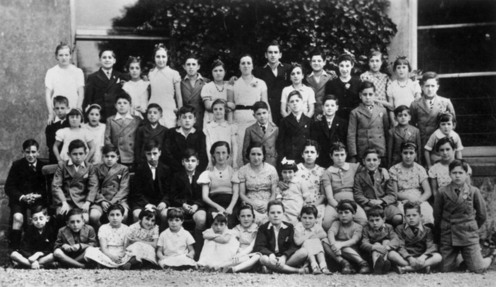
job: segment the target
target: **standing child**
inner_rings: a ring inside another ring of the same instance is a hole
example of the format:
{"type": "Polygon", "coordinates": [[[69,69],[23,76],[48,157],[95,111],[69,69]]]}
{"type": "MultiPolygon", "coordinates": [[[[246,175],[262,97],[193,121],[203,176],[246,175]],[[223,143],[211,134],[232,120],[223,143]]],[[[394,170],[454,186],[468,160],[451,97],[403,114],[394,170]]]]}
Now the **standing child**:
{"type": "Polygon", "coordinates": [[[238,169],[237,160],[238,153],[237,134],[237,128],[234,124],[230,124],[227,120],[228,107],[226,101],[222,99],[217,99],[212,103],[213,121],[204,125],[203,131],[205,135],[206,143],[206,150],[208,157],[209,163],[212,163],[209,152],[213,144],[219,141],[223,141],[228,143],[232,149],[232,158],[228,159],[234,169],[238,169]]]}
{"type": "Polygon", "coordinates": [[[54,230],[47,223],[49,220],[45,207],[41,205],[36,205],[31,208],[31,214],[32,224],[26,230],[19,249],[15,249],[10,256],[15,266],[19,265],[26,268],[34,269],[55,267],[54,261],[54,257],[52,253],[56,234],[54,230]]]}
{"type": "Polygon", "coordinates": [[[74,208],[67,213],[66,226],[59,229],[54,247],[53,255],[59,263],[60,262],[64,267],[75,268],[85,268],[89,265],[85,259],[85,255],[90,247],[96,247],[98,243],[94,229],[90,226],[85,224],[85,221],[83,217],[83,211],[78,208],[74,208]]]}
{"type": "Polygon", "coordinates": [[[390,84],[390,80],[387,74],[385,74],[380,71],[383,63],[382,54],[380,51],[372,51],[369,55],[368,60],[369,70],[360,75],[360,80],[372,82],[376,88],[376,97],[373,101],[377,104],[380,104],[386,107],[390,107],[389,103],[388,103],[386,91],[390,84]]]}
{"type": "Polygon", "coordinates": [[[148,101],[150,94],[150,82],[144,81],[141,77],[142,69],[141,62],[142,62],[140,57],[136,57],[130,56],[126,64],[127,69],[131,80],[124,83],[122,89],[131,96],[132,101],[133,105],[131,114],[139,117],[142,119],[148,105],[148,101]]]}
{"type": "Polygon", "coordinates": [[[126,251],[131,258],[130,262],[132,263],[136,262],[136,265],[142,266],[145,264],[144,260],[154,265],[158,265],[156,258],[156,249],[159,236],[159,228],[156,224],[156,218],[155,211],[152,207],[148,209],[143,209],[139,215],[139,221],[133,224],[129,227],[129,231],[126,238],[126,244],[127,246],[126,251]]]}
{"type": "Polygon", "coordinates": [[[129,211],[128,196],[130,191],[129,184],[130,175],[127,167],[118,163],[119,157],[119,152],[118,148],[111,144],[103,146],[103,161],[104,162],[95,167],[94,180],[98,182],[99,186],[94,186],[93,188],[98,189],[94,205],[92,205],[90,212],[90,224],[98,231],[101,224],[100,219],[103,214],[108,212],[108,208],[112,205],[119,204],[124,208],[123,221],[127,220],[129,211]]]}
{"type": "Polygon", "coordinates": [[[306,78],[306,82],[310,88],[312,88],[315,94],[315,100],[316,100],[314,112],[314,117],[321,115],[323,111],[322,107],[324,103],[324,96],[326,95],[325,86],[327,82],[337,77],[335,74],[327,73],[324,69],[326,62],[326,57],[324,53],[319,50],[314,50],[310,56],[310,64],[312,71],[306,78]]]}
{"type": "Polygon", "coordinates": [[[144,122],[142,126],[139,126],[136,133],[135,148],[134,156],[135,155],[135,164],[141,164],[146,162],[146,157],[144,148],[145,144],[151,140],[155,140],[161,147],[165,141],[166,135],[168,129],[161,125],[159,121],[162,118],[163,112],[162,108],[157,104],[151,103],[148,107],[146,111],[147,122],[144,122]]]}
{"type": "Polygon", "coordinates": [[[363,226],[353,221],[358,207],[355,202],[347,199],[344,199],[339,202],[336,208],[339,215],[339,220],[334,221],[328,231],[327,238],[324,242],[323,247],[327,254],[335,261],[341,265],[341,274],[351,274],[351,268],[350,261],[356,264],[360,267],[359,272],[361,274],[367,274],[371,271],[368,263],[364,260],[360,254],[359,247],[360,241],[362,237],[363,226]]]}
{"type": "Polygon", "coordinates": [[[402,161],[401,151],[401,147],[402,143],[407,142],[411,142],[417,144],[417,156],[416,161],[420,162],[421,151],[421,147],[420,134],[418,129],[410,125],[409,122],[411,118],[410,113],[410,108],[404,105],[402,105],[397,107],[394,111],[394,115],[398,124],[394,127],[388,130],[387,158],[388,162],[386,167],[390,167],[402,161]]]}
{"type": "Polygon", "coordinates": [[[83,124],[82,127],[87,130],[87,132],[90,136],[92,138],[95,151],[93,156],[90,162],[95,165],[102,162],[102,149],[104,145],[105,131],[107,125],[100,123],[101,116],[100,112],[102,108],[97,104],[93,104],[86,108],[86,116],[88,120],[88,124],[83,124]]]}
{"type": "Polygon", "coordinates": [[[481,252],[481,248],[479,241],[478,229],[485,223],[487,214],[485,203],[479,189],[466,183],[468,169],[468,165],[462,160],[455,160],[449,164],[449,171],[452,181],[450,184],[440,189],[435,198],[434,209],[434,215],[437,234],[440,244],[440,251],[443,258],[443,272],[450,272],[454,270],[456,266],[456,259],[460,253],[469,271],[477,273],[483,273],[493,262],[496,257],[496,250],[489,257],[483,258],[481,252]]]}
{"type": "Polygon", "coordinates": [[[158,260],[159,265],[163,268],[172,267],[196,267],[196,263],[193,258],[195,257],[195,251],[193,245],[195,242],[191,234],[182,227],[184,220],[184,214],[182,210],[177,208],[169,208],[167,212],[167,218],[169,227],[163,232],[160,235],[157,245],[156,255],[158,260]]]}
{"type": "Polygon", "coordinates": [[[290,109],[288,109],[288,98],[289,94],[293,91],[299,91],[302,96],[303,102],[303,112],[307,117],[312,118],[314,114],[315,102],[315,94],[312,88],[308,87],[303,84],[304,74],[303,67],[299,64],[295,64],[288,70],[289,78],[291,79],[292,85],[284,88],[282,91],[281,100],[280,112],[283,118],[289,115],[290,109]]]}
{"type": "MultiPolygon", "coordinates": [[[[246,149],[254,143],[261,143],[265,147],[266,153],[265,162],[275,167],[277,164],[277,152],[275,147],[279,132],[279,128],[270,120],[270,113],[268,104],[262,101],[257,101],[253,106],[253,114],[257,122],[254,124],[246,128],[243,143],[242,155],[246,155],[246,149]]],[[[250,160],[244,157],[243,161],[246,165],[250,160]]]]}
{"type": "Polygon", "coordinates": [[[281,120],[280,125],[280,132],[278,136],[276,144],[279,158],[279,163],[284,158],[295,160],[301,163],[301,157],[300,157],[304,144],[310,137],[312,129],[312,120],[304,114],[302,110],[303,100],[302,94],[297,89],[288,95],[288,101],[291,112],[288,116],[281,120]]]}
{"type": "MultiPolygon", "coordinates": [[[[57,159],[53,151],[53,147],[56,140],[56,132],[60,129],[70,127],[67,118],[67,113],[69,112],[69,108],[68,99],[63,96],[55,96],[53,99],[53,110],[55,114],[54,121],[47,125],[45,131],[46,141],[46,145],[48,149],[49,159],[49,164],[57,164],[57,159]]],[[[60,148],[59,151],[60,154],[60,148]]]]}
{"type": "Polygon", "coordinates": [[[59,129],[56,133],[55,138],[55,142],[52,148],[54,154],[57,159],[57,162],[65,161],[69,160],[69,152],[68,148],[71,142],[75,140],[81,140],[89,150],[88,156],[83,159],[87,162],[91,162],[92,159],[95,152],[95,147],[92,136],[88,133],[87,129],[82,128],[81,126],[83,119],[83,114],[81,110],[77,109],[72,109],[67,115],[70,127],[59,129]],[[62,150],[59,149],[62,144],[62,150]]]}
{"type": "Polygon", "coordinates": [[[130,95],[124,92],[123,92],[116,96],[115,106],[117,110],[117,113],[107,119],[105,134],[105,144],[112,144],[119,148],[120,162],[128,167],[132,167],[134,160],[135,141],[136,133],[141,122],[140,118],[130,114],[130,110],[132,103],[130,95]]]}
{"type": "Polygon", "coordinates": [[[398,237],[391,225],[385,223],[386,216],[384,210],[381,206],[375,206],[368,210],[367,217],[368,215],[368,225],[363,228],[362,235],[361,249],[367,253],[371,257],[375,274],[387,274],[391,268],[391,264],[388,259],[388,252],[395,249],[394,243],[398,241],[398,237]]]}
{"type": "Polygon", "coordinates": [[[197,112],[197,116],[200,120],[196,123],[199,130],[203,130],[203,123],[205,108],[203,104],[203,100],[201,96],[201,90],[210,80],[201,76],[198,72],[200,68],[199,58],[194,55],[190,55],[185,58],[183,68],[187,74],[181,82],[181,94],[183,99],[183,103],[193,106],[197,112]]]}
{"type": "Polygon", "coordinates": [[[326,233],[323,229],[322,226],[316,223],[317,215],[318,212],[315,206],[311,205],[306,205],[301,209],[300,216],[300,222],[295,224],[294,240],[295,244],[306,250],[308,255],[308,259],[314,275],[322,274],[329,275],[331,274],[327,267],[325,256],[321,240],[326,238],[326,233]]]}
{"type": "Polygon", "coordinates": [[[458,134],[453,131],[456,126],[456,120],[452,114],[448,113],[441,113],[438,117],[439,128],[432,134],[424,147],[425,151],[424,154],[426,162],[427,167],[430,168],[434,163],[438,162],[441,158],[438,152],[434,151],[435,146],[440,139],[447,137],[451,139],[456,145],[455,156],[456,159],[462,159],[462,154],[463,146],[460,138],[458,134]]]}
{"type": "Polygon", "coordinates": [[[92,248],[87,251],[85,255],[86,260],[92,260],[106,267],[113,268],[130,269],[131,265],[130,261],[130,255],[126,253],[125,244],[126,237],[129,231],[129,226],[122,224],[124,209],[120,204],[113,204],[108,209],[107,215],[109,223],[101,226],[98,232],[98,236],[100,244],[100,249],[96,248],[92,248]]]}
{"type": "Polygon", "coordinates": [[[283,203],[285,211],[284,215],[283,220],[292,224],[298,224],[298,217],[306,199],[308,199],[309,195],[308,186],[306,181],[303,181],[299,178],[295,177],[295,173],[299,170],[298,169],[294,160],[288,160],[284,158],[281,163],[281,176],[284,183],[287,187],[286,189],[282,190],[278,187],[277,190],[278,195],[277,198],[283,203]]]}
{"type": "MultiPolygon", "coordinates": [[[[220,99],[227,101],[227,91],[226,87],[228,83],[224,81],[226,70],[224,63],[220,60],[215,60],[212,64],[210,69],[213,77],[213,81],[205,84],[201,90],[201,97],[203,101],[205,108],[205,115],[203,119],[204,124],[208,123],[213,121],[212,104],[215,100],[220,99]]],[[[235,107],[233,102],[228,103],[230,111],[234,111],[235,107]]],[[[225,114],[228,114],[229,120],[232,121],[232,114],[227,109],[225,114]]]]}
{"type": "Polygon", "coordinates": [[[388,114],[386,108],[374,104],[375,91],[375,87],[373,83],[366,81],[360,84],[359,92],[362,103],[360,106],[352,111],[350,116],[348,130],[347,142],[349,154],[352,162],[361,162],[365,155],[366,150],[375,148],[385,164],[386,150],[386,137],[389,125],[388,114]]]}
{"type": "Polygon", "coordinates": [[[171,69],[167,64],[168,60],[168,51],[164,44],[161,43],[154,46],[154,59],[156,67],[150,71],[148,76],[150,81],[151,96],[148,104],[155,103],[159,105],[163,108],[163,117],[159,120],[160,124],[168,128],[176,128],[176,119],[175,110],[180,108],[183,106],[183,102],[181,92],[181,84],[180,86],[181,79],[179,73],[175,70],[171,69]]]}
{"type": "Polygon", "coordinates": [[[389,260],[397,266],[398,273],[410,272],[425,269],[426,273],[429,273],[431,266],[435,266],[442,261],[442,257],[437,251],[437,245],[434,243],[433,232],[430,228],[422,224],[422,220],[421,205],[407,201],[404,206],[404,211],[406,219],[406,223],[396,227],[395,231],[398,235],[398,250],[391,250],[388,255],[389,260]]]}

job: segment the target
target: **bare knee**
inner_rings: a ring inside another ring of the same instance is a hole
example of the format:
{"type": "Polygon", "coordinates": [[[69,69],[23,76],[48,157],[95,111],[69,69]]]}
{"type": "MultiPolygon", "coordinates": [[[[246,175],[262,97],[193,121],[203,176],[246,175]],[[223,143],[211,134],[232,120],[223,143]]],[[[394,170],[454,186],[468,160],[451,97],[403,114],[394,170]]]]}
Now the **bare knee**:
{"type": "Polygon", "coordinates": [[[101,215],[102,215],[98,210],[92,209],[90,213],[90,223],[94,224],[95,223],[99,223],[100,221],[101,215]]]}
{"type": "Polygon", "coordinates": [[[403,222],[403,216],[401,215],[395,215],[392,220],[392,224],[396,226],[402,224],[403,222]]]}
{"type": "Polygon", "coordinates": [[[16,224],[20,224],[22,225],[24,221],[24,217],[22,213],[15,213],[13,216],[13,223],[16,224]]]}
{"type": "Polygon", "coordinates": [[[262,255],[259,260],[259,261],[262,265],[267,266],[269,265],[269,257],[266,255],[262,255]]]}
{"type": "Polygon", "coordinates": [[[137,209],[133,210],[133,222],[137,222],[139,219],[139,215],[141,211],[141,209],[137,209]]]}
{"type": "Polygon", "coordinates": [[[206,225],[206,213],[203,211],[197,211],[193,216],[193,220],[194,218],[195,224],[197,229],[201,230],[205,229],[206,225]]]}
{"type": "Polygon", "coordinates": [[[63,251],[59,248],[58,248],[53,252],[53,256],[58,259],[62,258],[65,255],[63,251]]]}

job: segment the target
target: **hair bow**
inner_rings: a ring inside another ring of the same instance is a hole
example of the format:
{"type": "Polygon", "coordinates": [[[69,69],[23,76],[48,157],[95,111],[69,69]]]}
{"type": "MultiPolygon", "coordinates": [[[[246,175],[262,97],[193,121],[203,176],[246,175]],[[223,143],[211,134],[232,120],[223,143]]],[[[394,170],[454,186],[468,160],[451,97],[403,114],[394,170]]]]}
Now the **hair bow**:
{"type": "Polygon", "coordinates": [[[295,161],[293,160],[287,160],[285,156],[281,162],[281,164],[286,165],[294,165],[295,163],[295,161]]]}
{"type": "Polygon", "coordinates": [[[84,111],[86,112],[84,113],[88,113],[89,110],[93,107],[95,107],[99,109],[100,110],[102,109],[100,105],[98,104],[92,104],[88,106],[87,106],[84,111]]]}
{"type": "Polygon", "coordinates": [[[156,210],[156,206],[152,204],[147,204],[144,209],[147,211],[151,212],[155,212],[156,210]]]}
{"type": "Polygon", "coordinates": [[[219,215],[223,215],[221,216],[227,217],[227,214],[224,212],[212,212],[212,216],[214,219],[219,215]]]}

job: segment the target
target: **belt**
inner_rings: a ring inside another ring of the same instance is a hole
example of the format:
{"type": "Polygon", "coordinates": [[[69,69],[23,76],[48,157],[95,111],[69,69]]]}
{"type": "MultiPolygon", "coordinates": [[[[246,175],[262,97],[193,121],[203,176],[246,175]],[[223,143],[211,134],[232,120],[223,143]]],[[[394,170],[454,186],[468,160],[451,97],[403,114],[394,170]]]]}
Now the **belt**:
{"type": "Polygon", "coordinates": [[[241,105],[236,105],[235,108],[237,110],[249,110],[253,109],[253,106],[241,105]]]}

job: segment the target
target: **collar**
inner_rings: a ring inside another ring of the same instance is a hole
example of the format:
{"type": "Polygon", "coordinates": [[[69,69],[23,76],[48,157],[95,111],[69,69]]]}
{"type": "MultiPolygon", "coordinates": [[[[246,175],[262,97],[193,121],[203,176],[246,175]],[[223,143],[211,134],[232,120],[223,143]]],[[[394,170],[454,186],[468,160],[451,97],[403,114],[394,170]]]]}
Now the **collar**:
{"type": "MultiPolygon", "coordinates": [[[[288,228],[287,224],[286,226],[284,222],[282,222],[281,225],[281,229],[285,229],[288,228]]],[[[269,229],[273,227],[273,225],[270,221],[267,228],[268,229],[269,229]]]]}
{"type": "Polygon", "coordinates": [[[381,226],[378,230],[373,230],[375,229],[371,228],[372,231],[377,232],[381,232],[385,229],[386,225],[385,224],[381,226]]]}
{"type": "Polygon", "coordinates": [[[156,170],[158,168],[158,164],[157,167],[154,167],[148,163],[147,163],[149,167],[151,170],[154,169],[156,170]]]}
{"type": "Polygon", "coordinates": [[[454,131],[451,131],[449,135],[448,136],[442,133],[440,129],[437,129],[434,133],[434,134],[437,139],[441,139],[447,137],[452,137],[454,131]]]}
{"type": "Polygon", "coordinates": [[[302,111],[298,116],[293,113],[292,114],[295,118],[298,123],[301,119],[303,114],[303,113],[302,111]]]}
{"type": "Polygon", "coordinates": [[[305,89],[308,88],[305,84],[302,83],[301,86],[302,87],[296,88],[292,85],[290,86],[294,89],[293,90],[301,91],[299,92],[305,92],[305,89]]]}
{"type": "Polygon", "coordinates": [[[213,128],[218,127],[228,127],[229,125],[228,121],[225,120],[224,122],[220,123],[213,121],[212,120],[211,124],[213,128]]]}
{"type": "MultiPolygon", "coordinates": [[[[179,126],[176,130],[176,132],[182,135],[186,138],[187,137],[184,132],[182,128],[180,127],[179,126]]],[[[192,127],[188,135],[189,135],[196,132],[196,129],[193,127],[192,127]]]]}
{"type": "Polygon", "coordinates": [[[158,122],[154,125],[150,123],[150,127],[153,129],[156,129],[158,127],[159,123],[158,122]]]}
{"type": "Polygon", "coordinates": [[[187,172],[186,170],[186,175],[189,177],[194,177],[195,175],[196,170],[194,171],[193,172],[190,176],[187,172]]]}
{"type": "MultiPolygon", "coordinates": [[[[69,159],[67,163],[68,166],[70,166],[74,165],[74,162],[73,164],[72,159],[69,159]]],[[[86,167],[84,160],[79,166],[80,167],[86,167]]]]}
{"type": "Polygon", "coordinates": [[[37,160],[33,163],[29,163],[28,161],[28,165],[30,165],[31,167],[31,165],[35,167],[37,166],[37,160]]]}
{"type": "MultiPolygon", "coordinates": [[[[195,81],[196,82],[198,80],[203,80],[203,78],[200,73],[197,73],[197,77],[195,81]]],[[[184,78],[183,79],[184,81],[188,80],[189,82],[189,78],[187,74],[186,74],[184,78]]]]}
{"type": "MultiPolygon", "coordinates": [[[[280,67],[284,67],[284,65],[280,62],[279,61],[276,67],[277,69],[280,65],[280,67]]],[[[270,67],[270,64],[268,63],[262,68],[270,67]]]]}
{"type": "Polygon", "coordinates": [[[333,166],[329,167],[328,170],[332,173],[338,173],[341,169],[345,171],[348,171],[350,167],[350,164],[348,162],[344,162],[346,163],[340,168],[333,166]]]}
{"type": "Polygon", "coordinates": [[[113,69],[113,68],[107,70],[103,68],[102,67],[102,71],[107,75],[107,72],[111,73],[109,74],[112,75],[113,69]]]}
{"type": "Polygon", "coordinates": [[[268,127],[268,123],[264,124],[256,123],[261,127],[269,128],[268,127]]]}
{"type": "Polygon", "coordinates": [[[116,113],[115,120],[122,119],[132,119],[130,120],[134,119],[129,112],[123,117],[120,113],[116,113]]]}
{"type": "MultiPolygon", "coordinates": [[[[323,69],[321,76],[323,76],[327,77],[328,75],[326,71],[324,70],[323,69]]],[[[310,77],[315,76],[313,70],[309,75],[308,77],[310,77]]]]}
{"type": "Polygon", "coordinates": [[[258,231],[258,225],[256,223],[252,223],[248,228],[245,228],[239,224],[239,228],[238,229],[242,232],[254,232],[258,231]]]}
{"type": "MultiPolygon", "coordinates": [[[[423,232],[424,230],[423,224],[421,223],[420,223],[417,228],[421,231],[423,232]]],[[[405,223],[405,229],[409,229],[408,228],[412,229],[413,232],[413,227],[409,225],[407,224],[409,223],[405,223]]]]}
{"type": "Polygon", "coordinates": [[[52,122],[55,123],[59,122],[63,123],[66,119],[61,119],[57,116],[56,116],[54,121],[52,122]]]}
{"type": "Polygon", "coordinates": [[[429,101],[433,100],[431,101],[433,101],[437,99],[437,95],[435,95],[432,99],[428,99],[425,97],[424,96],[424,100],[428,105],[429,101]]]}

